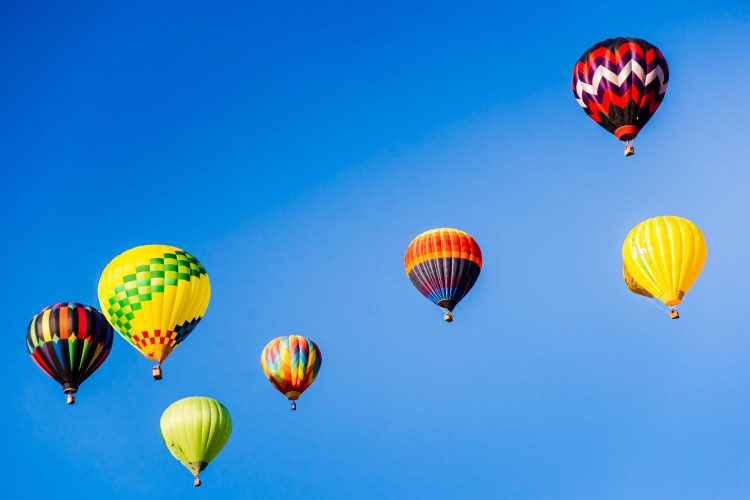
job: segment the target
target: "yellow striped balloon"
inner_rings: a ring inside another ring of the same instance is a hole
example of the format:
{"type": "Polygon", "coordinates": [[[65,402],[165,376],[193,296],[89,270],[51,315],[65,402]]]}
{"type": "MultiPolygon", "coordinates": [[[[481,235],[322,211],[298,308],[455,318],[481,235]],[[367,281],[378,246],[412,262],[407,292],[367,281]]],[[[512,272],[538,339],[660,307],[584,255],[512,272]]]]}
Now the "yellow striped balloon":
{"type": "Polygon", "coordinates": [[[162,245],[146,245],[131,249],[114,258],[105,268],[99,281],[98,292],[101,308],[106,318],[118,333],[146,357],[156,362],[153,373],[158,381],[161,377],[160,365],[181,342],[190,334],[204,315],[210,299],[210,283],[207,273],[199,261],[189,253],[174,246],[162,245]]]}
{"type": "Polygon", "coordinates": [[[631,230],[624,242],[622,252],[626,272],[644,290],[655,297],[673,310],[672,317],[678,317],[675,309],[700,274],[706,259],[706,244],[704,236],[695,224],[684,218],[673,216],[662,216],[645,220],[631,230]]]}

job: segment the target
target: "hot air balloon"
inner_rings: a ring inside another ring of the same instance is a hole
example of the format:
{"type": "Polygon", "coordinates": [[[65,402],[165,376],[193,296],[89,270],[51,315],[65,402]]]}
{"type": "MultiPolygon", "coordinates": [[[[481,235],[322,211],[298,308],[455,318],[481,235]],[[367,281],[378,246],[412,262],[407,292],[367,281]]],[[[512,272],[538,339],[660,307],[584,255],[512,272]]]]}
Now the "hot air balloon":
{"type": "Polygon", "coordinates": [[[113,340],[113,330],[102,314],[92,307],[72,302],[55,304],[44,309],[32,318],[27,329],[26,346],[34,362],[47,374],[62,385],[68,404],[73,404],[75,400],[74,395],[82,382],[86,380],[106,359],[111,349],[113,340]]]}
{"type": "Polygon", "coordinates": [[[628,272],[626,267],[623,262],[623,277],[626,285],[631,292],[635,294],[643,296],[649,298],[653,298],[653,295],[639,285],[628,272]]]}
{"type": "Polygon", "coordinates": [[[194,474],[194,486],[201,486],[199,475],[220,452],[226,444],[232,432],[232,422],[228,410],[220,403],[212,398],[195,396],[179,400],[170,405],[163,413],[160,420],[160,431],[162,440],[172,455],[189,470],[194,474]]]}
{"type": "Polygon", "coordinates": [[[669,76],[669,70],[665,59],[659,49],[644,40],[633,38],[612,38],[596,44],[584,53],[574,67],[572,82],[574,96],[585,112],[597,123],[626,143],[625,156],[634,155],[634,149],[631,143],[657,110],[666,93],[669,76]]]}
{"type": "Polygon", "coordinates": [[[645,220],[631,230],[624,242],[622,250],[626,273],[630,275],[641,288],[671,308],[671,316],[674,320],[679,317],[676,307],[693,284],[703,268],[706,257],[706,243],[703,235],[697,226],[689,220],[674,216],[662,216],[645,220]]]}
{"type": "Polygon", "coordinates": [[[314,381],[320,369],[322,361],[322,353],[316,344],[311,340],[299,335],[290,335],[277,338],[268,343],[261,354],[261,366],[266,376],[273,386],[291,401],[291,410],[296,410],[296,401],[300,396],[314,381]]]}
{"type": "Polygon", "coordinates": [[[152,373],[156,380],[162,380],[161,365],[170,354],[194,329],[206,311],[210,296],[210,284],[206,271],[198,260],[189,253],[174,246],[160,245],[147,245],[134,248],[119,255],[106,266],[99,281],[98,294],[103,313],[118,333],[149,359],[155,361],[152,373]]]}
{"type": "Polygon", "coordinates": [[[479,246],[471,236],[461,230],[446,228],[440,228],[427,231],[414,238],[408,247],[404,258],[406,273],[413,285],[426,297],[445,310],[444,318],[448,323],[453,320],[452,312],[455,307],[473,287],[479,275],[482,265],[482,255],[479,246]]]}

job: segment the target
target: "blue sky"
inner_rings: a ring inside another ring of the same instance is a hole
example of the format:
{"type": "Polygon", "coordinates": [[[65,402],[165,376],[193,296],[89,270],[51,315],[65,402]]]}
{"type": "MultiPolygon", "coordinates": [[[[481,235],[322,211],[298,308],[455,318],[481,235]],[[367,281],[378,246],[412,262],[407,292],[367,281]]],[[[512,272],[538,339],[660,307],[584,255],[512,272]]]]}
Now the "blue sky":
{"type": "Polygon", "coordinates": [[[192,2],[4,2],[0,7],[0,147],[4,280],[1,296],[5,309],[3,468],[6,492],[13,498],[293,498],[730,498],[750,497],[750,343],[746,325],[748,144],[750,9],[744,2],[574,5],[425,2],[206,3],[192,2]],[[162,383],[151,380],[148,362],[118,337],[107,362],[81,387],[75,407],[66,407],[60,388],[37,369],[24,349],[25,328],[32,315],[53,302],[72,300],[96,305],[98,275],[113,255],[146,242],[179,245],[197,256],[209,271],[213,292],[207,315],[196,331],[165,363],[162,383]],[[621,144],[585,116],[571,95],[570,74],[579,54],[601,39],[618,35],[643,37],[660,47],[670,65],[670,88],[659,111],[636,141],[636,156],[624,159],[621,144]],[[698,223],[709,243],[705,271],[684,301],[679,322],[627,290],[622,282],[620,247],[629,229],[644,218],[665,214],[682,215],[698,223]],[[413,235],[440,225],[462,228],[477,238],[485,258],[481,277],[450,325],[411,285],[403,272],[403,252],[413,235]],[[209,395],[223,402],[233,415],[234,432],[226,448],[204,473],[200,490],[159,441],[158,417],[171,402],[189,395],[209,395]],[[324,353],[322,370],[295,413],[263,377],[258,358],[268,339],[294,332],[314,338],[324,353]]]}

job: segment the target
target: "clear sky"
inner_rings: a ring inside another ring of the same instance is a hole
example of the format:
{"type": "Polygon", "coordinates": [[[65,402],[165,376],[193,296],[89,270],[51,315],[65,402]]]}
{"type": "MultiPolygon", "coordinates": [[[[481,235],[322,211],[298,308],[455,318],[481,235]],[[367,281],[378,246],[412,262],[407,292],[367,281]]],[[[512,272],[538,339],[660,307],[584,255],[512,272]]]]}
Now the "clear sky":
{"type": "Polygon", "coordinates": [[[0,6],[0,205],[4,221],[2,263],[4,422],[0,434],[5,498],[504,498],[667,499],[750,498],[750,338],[747,326],[750,74],[750,9],[746,2],[603,3],[483,2],[3,2],[0,6]],[[61,389],[32,363],[24,347],[29,318],[48,304],[71,300],[97,305],[98,276],[112,256],[147,242],[179,245],[199,258],[210,274],[213,292],[206,319],[164,365],[164,381],[152,381],[149,363],[118,336],[109,359],[81,388],[75,406],[66,407],[61,389]],[[610,36],[640,36],[660,47],[670,66],[670,87],[659,111],[636,141],[636,156],[624,159],[621,144],[586,117],[573,98],[570,82],[573,63],[590,45],[610,36]],[[679,322],[625,288],[621,273],[621,243],[631,227],[647,217],[669,214],[688,217],[704,231],[709,260],[683,305],[679,322]],[[460,228],[475,236],[484,253],[483,273],[451,323],[412,287],[403,271],[403,253],[412,236],[440,225],[460,228]],[[159,441],[158,418],[170,402],[189,395],[208,395],[226,404],[235,426],[227,447],[204,473],[201,489],[159,441]],[[313,338],[324,352],[321,373],[294,413],[261,373],[258,356],[269,339],[294,332],[313,338]]]}

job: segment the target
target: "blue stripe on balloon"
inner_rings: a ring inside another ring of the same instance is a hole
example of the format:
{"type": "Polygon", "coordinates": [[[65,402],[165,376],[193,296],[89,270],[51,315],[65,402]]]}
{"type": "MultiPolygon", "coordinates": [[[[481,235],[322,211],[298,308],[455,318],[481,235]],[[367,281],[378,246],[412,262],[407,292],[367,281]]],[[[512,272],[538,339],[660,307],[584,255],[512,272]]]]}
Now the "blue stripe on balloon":
{"type": "Polygon", "coordinates": [[[428,295],[428,299],[437,304],[443,300],[452,300],[457,302],[463,297],[463,293],[459,289],[453,288],[442,288],[433,291],[428,295]]]}

